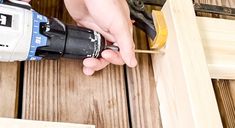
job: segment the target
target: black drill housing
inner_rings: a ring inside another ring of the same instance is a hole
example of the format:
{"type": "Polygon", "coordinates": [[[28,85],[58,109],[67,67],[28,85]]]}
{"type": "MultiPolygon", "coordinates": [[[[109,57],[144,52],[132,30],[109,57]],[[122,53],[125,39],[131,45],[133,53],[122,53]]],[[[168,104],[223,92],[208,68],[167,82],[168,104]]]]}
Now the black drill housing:
{"type": "Polygon", "coordinates": [[[38,56],[42,57],[46,59],[58,59],[62,57],[76,59],[93,58],[97,58],[101,56],[101,52],[105,49],[105,40],[102,35],[94,31],[89,29],[76,26],[65,25],[57,19],[53,18],[51,19],[50,19],[48,23],[41,23],[40,27],[40,33],[48,37],[47,45],[45,46],[38,47],[35,55],[38,56]]]}

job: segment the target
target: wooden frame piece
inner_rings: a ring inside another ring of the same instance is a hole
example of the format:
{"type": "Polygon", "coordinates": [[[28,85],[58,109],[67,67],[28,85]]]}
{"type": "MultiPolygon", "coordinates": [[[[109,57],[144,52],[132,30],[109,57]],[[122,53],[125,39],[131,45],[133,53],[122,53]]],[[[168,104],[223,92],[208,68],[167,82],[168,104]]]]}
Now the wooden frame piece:
{"type": "Polygon", "coordinates": [[[4,118],[0,118],[0,127],[3,128],[17,128],[15,127],[20,128],[95,128],[95,126],[93,125],[74,124],[70,123],[62,123],[54,122],[38,121],[26,120],[12,119],[4,118]]]}
{"type": "Polygon", "coordinates": [[[235,37],[234,39],[235,31],[235,22],[234,20],[222,19],[211,18],[203,17],[197,17],[197,22],[201,37],[202,37],[207,63],[211,78],[224,79],[235,79],[235,37]]]}
{"type": "Polygon", "coordinates": [[[218,128],[222,127],[220,116],[208,69],[203,47],[192,2],[191,0],[184,0],[184,3],[180,0],[167,0],[162,10],[165,16],[168,29],[168,38],[165,49],[165,55],[153,55],[152,58],[153,66],[155,74],[155,79],[157,83],[157,90],[159,98],[161,115],[163,126],[165,128],[218,128]]]}

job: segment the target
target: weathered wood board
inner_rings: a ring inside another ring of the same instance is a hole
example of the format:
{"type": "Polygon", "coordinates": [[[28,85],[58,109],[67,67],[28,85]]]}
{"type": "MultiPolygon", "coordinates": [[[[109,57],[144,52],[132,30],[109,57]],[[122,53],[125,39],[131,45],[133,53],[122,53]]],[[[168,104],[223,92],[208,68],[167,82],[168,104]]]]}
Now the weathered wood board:
{"type": "Polygon", "coordinates": [[[235,1],[233,0],[193,0],[196,2],[207,4],[217,5],[222,6],[220,5],[224,6],[231,7],[235,5],[235,1]]]}
{"type": "Polygon", "coordinates": [[[234,102],[232,98],[232,95],[230,90],[230,86],[231,86],[228,80],[213,80],[213,82],[215,90],[217,100],[219,107],[222,120],[223,124],[225,128],[231,128],[235,127],[235,109],[234,102]]]}
{"type": "MultiPolygon", "coordinates": [[[[162,128],[160,116],[159,105],[157,96],[156,91],[156,87],[152,66],[150,55],[146,54],[138,54],[137,57],[138,62],[138,66],[136,68],[132,69],[131,68],[127,68],[127,76],[129,100],[130,107],[130,111],[132,127],[135,128],[162,128]]],[[[147,36],[141,31],[137,29],[135,29],[134,34],[134,39],[136,44],[136,48],[139,49],[148,49],[147,44],[148,46],[147,36]]]]}
{"type": "Polygon", "coordinates": [[[128,121],[128,115],[124,80],[122,71],[123,69],[116,67],[111,66],[99,73],[92,77],[88,77],[83,75],[81,71],[81,67],[78,65],[82,62],[78,61],[60,60],[62,61],[43,61],[38,63],[36,62],[29,62],[24,66],[26,67],[25,72],[24,96],[23,117],[24,119],[45,120],[51,121],[74,122],[84,124],[94,124],[98,127],[122,127],[124,128],[129,126],[128,121]]]}
{"type": "Polygon", "coordinates": [[[18,104],[18,94],[20,71],[20,67],[18,62],[13,62],[15,63],[0,63],[0,109],[0,117],[15,117],[17,116],[18,104]]]}
{"type": "MultiPolygon", "coordinates": [[[[97,73],[91,77],[85,76],[82,72],[82,61],[65,59],[54,61],[28,62],[25,65],[24,87],[23,108],[23,119],[43,120],[54,121],[71,122],[85,124],[94,124],[98,128],[110,128],[114,127],[128,128],[129,126],[128,112],[124,71],[123,67],[110,65],[105,69],[97,73]]],[[[65,9],[63,5],[63,0],[33,0],[32,2],[33,8],[48,16],[54,16],[70,23],[73,22],[66,12],[65,14],[65,9]]]]}
{"type": "Polygon", "coordinates": [[[231,80],[229,81],[230,85],[229,87],[233,101],[234,107],[235,105],[235,80],[231,80]]]}

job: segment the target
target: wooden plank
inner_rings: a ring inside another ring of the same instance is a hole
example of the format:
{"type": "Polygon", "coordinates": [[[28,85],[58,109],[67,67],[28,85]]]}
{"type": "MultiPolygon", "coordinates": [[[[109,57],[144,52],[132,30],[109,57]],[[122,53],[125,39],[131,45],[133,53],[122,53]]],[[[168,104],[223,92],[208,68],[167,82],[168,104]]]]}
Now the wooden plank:
{"type": "Polygon", "coordinates": [[[25,68],[24,102],[23,111],[23,119],[43,120],[54,121],[70,122],[74,122],[84,124],[95,124],[98,128],[102,128],[119,127],[127,128],[129,124],[127,115],[128,116],[126,100],[125,93],[125,89],[123,69],[118,67],[110,66],[106,69],[92,77],[88,77],[83,75],[81,71],[81,61],[65,60],[59,61],[53,61],[31,62],[26,63],[25,68]]]}
{"type": "MultiPolygon", "coordinates": [[[[208,65],[210,74],[212,78],[221,79],[235,79],[235,65],[234,58],[233,54],[234,54],[233,50],[235,42],[234,34],[235,32],[230,28],[235,25],[235,21],[233,20],[218,19],[212,18],[214,19],[208,18],[198,18],[198,24],[200,29],[200,33],[202,37],[208,65]]],[[[208,4],[218,5],[222,6],[233,7],[235,4],[233,0],[195,0],[195,2],[203,3],[208,4]]],[[[205,16],[209,16],[209,17],[213,16],[225,18],[232,18],[230,17],[225,16],[221,16],[205,13],[200,13],[199,15],[205,16]]]]}
{"type": "Polygon", "coordinates": [[[18,61],[13,63],[0,63],[0,109],[0,117],[16,117],[17,115],[18,101],[18,97],[19,79],[19,71],[20,69],[18,61]]]}
{"type": "Polygon", "coordinates": [[[76,124],[68,123],[62,123],[52,122],[38,121],[26,120],[12,119],[4,118],[0,118],[0,127],[4,128],[8,127],[6,128],[17,128],[15,127],[20,128],[95,128],[95,126],[89,125],[76,124]]]}
{"type": "MultiPolygon", "coordinates": [[[[98,128],[110,128],[115,127],[128,128],[129,126],[125,81],[123,67],[112,65],[90,77],[86,76],[82,73],[82,61],[75,60],[61,59],[63,60],[53,61],[27,62],[25,66],[24,92],[23,115],[23,119],[43,120],[54,121],[71,122],[85,124],[94,124],[98,128]]],[[[69,21],[71,24],[71,18],[68,18],[68,14],[64,13],[65,9],[62,9],[60,5],[62,4],[63,0],[33,0],[33,8],[47,14],[51,13],[50,15],[61,17],[64,21],[69,21]]]]}
{"type": "MultiPolygon", "coordinates": [[[[235,93],[234,82],[232,81],[229,82],[228,80],[213,80],[214,86],[218,104],[219,106],[220,112],[222,119],[223,124],[225,128],[227,127],[230,128],[234,127],[234,110],[235,93]]],[[[232,27],[230,23],[227,24],[226,22],[233,22],[231,21],[227,21],[225,22],[227,26],[222,29],[222,33],[220,31],[220,35],[216,35],[219,40],[224,39],[229,40],[231,40],[227,42],[225,41],[222,43],[226,44],[230,44],[228,45],[223,45],[219,47],[218,48],[218,44],[216,44],[215,43],[214,48],[217,47],[219,50],[217,52],[223,50],[221,51],[226,51],[221,49],[226,48],[227,48],[228,52],[230,52],[230,54],[224,54],[224,52],[217,54],[219,58],[220,57],[225,58],[225,61],[222,62],[228,62],[232,60],[233,58],[234,57],[229,55],[232,54],[230,49],[233,44],[231,39],[231,35],[230,38],[228,35],[230,35],[225,33],[231,33],[230,28],[232,27]],[[227,36],[227,38],[222,38],[220,37],[225,37],[227,36]],[[231,59],[228,58],[232,57],[231,58],[231,59]],[[226,31],[228,32],[223,32],[226,31]]],[[[209,4],[220,5],[230,7],[234,7],[235,5],[234,1],[232,0],[213,0],[215,1],[207,0],[196,0],[196,2],[205,3],[209,4]]],[[[230,75],[218,73],[220,76],[224,75],[227,77],[216,77],[219,78],[225,78],[230,79],[234,78],[233,73],[233,69],[230,68],[230,71],[227,70],[228,72],[226,73],[231,73],[230,75]]],[[[226,69],[227,67],[231,67],[232,64],[229,65],[231,66],[227,66],[221,71],[226,71],[226,69]]],[[[233,18],[231,17],[225,16],[221,16],[219,17],[226,18],[233,18]]],[[[203,17],[205,15],[204,13],[203,17]]],[[[216,28],[219,29],[221,28],[216,28]]],[[[213,46],[213,43],[211,43],[212,44],[213,46]]]]}
{"type": "Polygon", "coordinates": [[[234,36],[235,34],[235,30],[233,29],[235,26],[235,21],[233,20],[222,19],[214,18],[201,17],[197,17],[197,21],[200,32],[203,42],[203,44],[205,51],[206,58],[211,78],[224,79],[235,79],[235,49],[235,40],[234,36]]]}
{"type": "Polygon", "coordinates": [[[160,104],[160,108],[163,126],[167,128],[177,127],[190,128],[207,128],[211,127],[216,128],[221,128],[222,124],[220,116],[208,70],[199,30],[197,25],[195,13],[193,8],[192,1],[188,0],[185,0],[183,5],[181,0],[168,0],[161,11],[164,13],[168,28],[169,34],[165,49],[165,55],[153,55],[152,59],[154,71],[157,83],[157,90],[160,104]]]}
{"type": "Polygon", "coordinates": [[[235,107],[235,80],[230,80],[229,83],[230,81],[230,86],[229,86],[231,94],[233,101],[235,107]]]}
{"type": "MultiPolygon", "coordinates": [[[[0,65],[0,117],[15,117],[17,116],[18,104],[18,91],[19,85],[20,67],[18,62],[14,62],[5,63],[1,62],[0,65]]],[[[12,33],[9,33],[9,38],[11,38],[12,33]]],[[[1,40],[1,44],[3,43],[7,43],[1,40]]],[[[1,37],[5,35],[1,33],[1,37]]],[[[5,51],[1,51],[3,55],[5,51]]],[[[2,13],[2,9],[0,12],[2,13]]],[[[1,28],[1,30],[5,30],[3,29],[1,28]]]]}
{"type": "Polygon", "coordinates": [[[234,128],[235,126],[235,108],[231,93],[230,88],[230,84],[228,80],[213,80],[213,82],[215,90],[217,100],[219,104],[219,108],[223,123],[224,127],[227,128],[234,128]]]}
{"type": "MultiPolygon", "coordinates": [[[[132,126],[134,128],[162,128],[161,124],[158,99],[156,92],[156,87],[152,66],[150,55],[146,54],[139,54],[137,55],[138,65],[136,68],[130,69],[132,68],[127,68],[127,76],[128,90],[130,107],[130,111],[132,126]]],[[[134,33],[134,38],[136,45],[137,49],[147,49],[147,45],[148,43],[146,37],[146,35],[141,31],[135,28],[134,33]]]]}

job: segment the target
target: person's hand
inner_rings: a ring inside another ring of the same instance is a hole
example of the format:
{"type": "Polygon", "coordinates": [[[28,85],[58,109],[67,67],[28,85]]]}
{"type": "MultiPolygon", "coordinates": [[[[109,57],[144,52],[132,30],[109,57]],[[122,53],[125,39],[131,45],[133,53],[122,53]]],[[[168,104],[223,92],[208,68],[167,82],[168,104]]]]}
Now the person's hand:
{"type": "MultiPolygon", "coordinates": [[[[87,75],[92,75],[96,71],[100,70],[106,67],[110,63],[118,65],[122,65],[126,63],[130,67],[136,67],[137,63],[134,52],[134,44],[132,36],[132,22],[130,19],[129,9],[126,0],[64,0],[67,8],[70,14],[79,26],[83,26],[94,30],[99,32],[110,42],[114,42],[118,45],[120,49],[120,53],[109,50],[102,51],[102,58],[98,59],[92,58],[88,58],[83,61],[84,66],[82,71],[87,75]]],[[[30,0],[22,0],[26,2],[30,2],[30,0]]]]}
{"type": "Polygon", "coordinates": [[[134,44],[132,34],[132,22],[130,19],[129,9],[126,0],[64,0],[67,8],[70,14],[79,26],[83,26],[94,30],[99,32],[110,42],[114,42],[118,45],[120,49],[120,54],[119,52],[115,52],[111,50],[106,50],[102,52],[102,58],[98,59],[92,58],[88,58],[83,61],[83,72],[87,75],[92,75],[96,71],[100,70],[107,66],[110,63],[118,65],[122,65],[126,63],[130,67],[135,67],[137,64],[134,51],[134,44]]]}
{"type": "Polygon", "coordinates": [[[30,2],[32,0],[21,0],[25,2],[30,2]]]}

